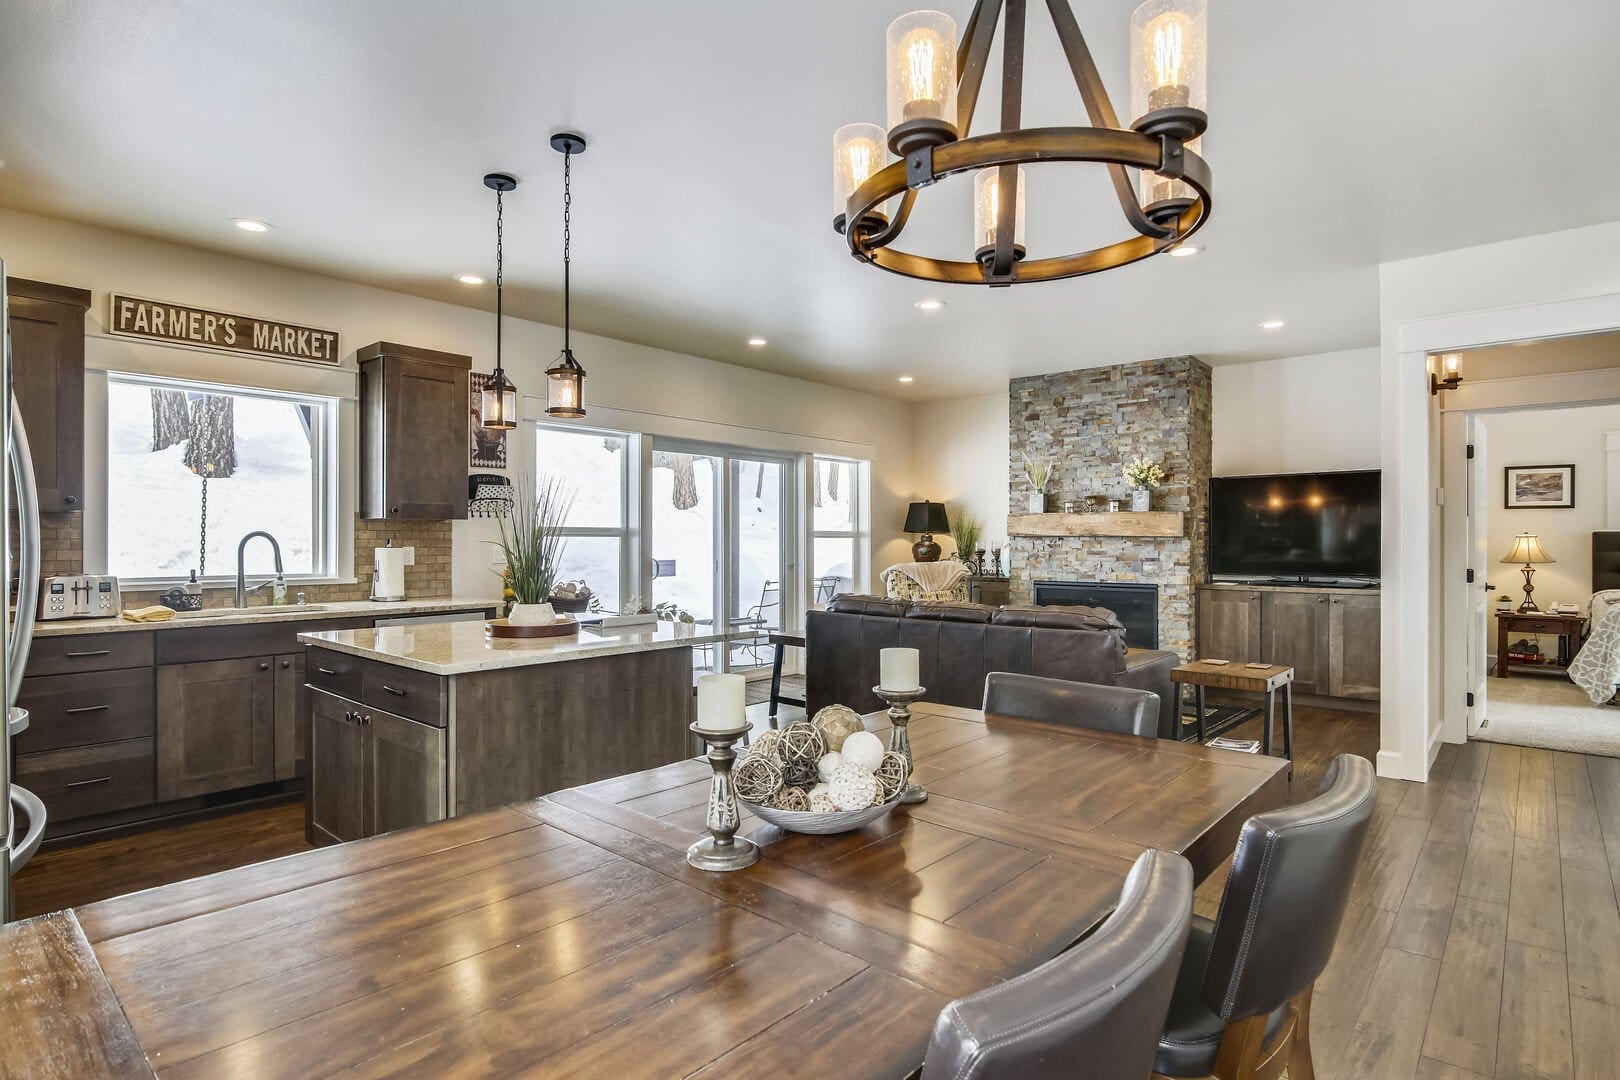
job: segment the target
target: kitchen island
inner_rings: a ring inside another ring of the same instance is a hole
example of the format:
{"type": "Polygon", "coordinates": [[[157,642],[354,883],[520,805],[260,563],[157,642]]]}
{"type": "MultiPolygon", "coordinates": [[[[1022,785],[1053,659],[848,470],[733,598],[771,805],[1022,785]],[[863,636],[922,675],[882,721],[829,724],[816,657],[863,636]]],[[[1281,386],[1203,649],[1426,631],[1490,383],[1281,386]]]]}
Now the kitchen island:
{"type": "Polygon", "coordinates": [[[650,630],[600,634],[582,628],[578,637],[531,640],[487,639],[480,621],[300,634],[306,653],[310,778],[306,825],[312,844],[346,841],[539,796],[560,789],[671,763],[698,751],[687,732],[693,687],[693,647],[721,642],[724,635],[685,632],[665,622],[650,630]]]}

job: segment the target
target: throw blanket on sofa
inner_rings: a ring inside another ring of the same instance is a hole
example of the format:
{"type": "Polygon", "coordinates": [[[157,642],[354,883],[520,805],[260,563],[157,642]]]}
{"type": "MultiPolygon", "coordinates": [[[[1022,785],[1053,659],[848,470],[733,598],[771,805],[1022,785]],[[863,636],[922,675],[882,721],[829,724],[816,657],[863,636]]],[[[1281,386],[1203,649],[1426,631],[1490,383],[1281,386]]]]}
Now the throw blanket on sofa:
{"type": "Polygon", "coordinates": [[[1591,633],[1568,669],[1569,678],[1580,687],[1594,704],[1602,704],[1613,696],[1620,681],[1620,604],[1612,603],[1606,605],[1600,619],[1597,614],[1598,605],[1594,602],[1594,621],[1591,633]]]}
{"type": "Polygon", "coordinates": [[[959,560],[941,562],[896,564],[883,571],[882,576],[888,598],[930,601],[956,601],[968,599],[966,579],[969,575],[969,569],[959,560]]]}

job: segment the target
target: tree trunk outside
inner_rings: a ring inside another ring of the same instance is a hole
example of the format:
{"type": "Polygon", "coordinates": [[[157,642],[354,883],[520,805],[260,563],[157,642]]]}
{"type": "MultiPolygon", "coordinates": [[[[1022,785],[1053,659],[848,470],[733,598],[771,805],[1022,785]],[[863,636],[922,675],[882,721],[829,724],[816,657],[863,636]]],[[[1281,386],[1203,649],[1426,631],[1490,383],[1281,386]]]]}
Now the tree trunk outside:
{"type": "Polygon", "coordinates": [[[154,388],[150,391],[152,414],[152,451],[157,452],[185,441],[189,436],[190,423],[184,391],[154,388]]]}
{"type": "Polygon", "coordinates": [[[191,429],[184,462],[189,469],[201,477],[232,477],[236,467],[236,451],[234,439],[234,399],[225,395],[208,395],[192,403],[191,429]]]}

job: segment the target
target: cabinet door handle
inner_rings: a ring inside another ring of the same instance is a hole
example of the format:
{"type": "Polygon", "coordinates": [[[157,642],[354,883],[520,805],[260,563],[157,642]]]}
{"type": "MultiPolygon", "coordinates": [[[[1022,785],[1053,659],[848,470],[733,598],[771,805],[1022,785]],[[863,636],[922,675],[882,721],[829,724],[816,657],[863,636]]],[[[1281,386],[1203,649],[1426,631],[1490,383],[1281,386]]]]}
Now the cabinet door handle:
{"type": "Polygon", "coordinates": [[[1318,597],[1316,602],[1320,603],[1324,603],[1329,598],[1325,597],[1318,597]]]}
{"type": "Polygon", "coordinates": [[[109,709],[111,705],[105,704],[85,706],[70,708],[63,710],[64,715],[76,715],[104,711],[109,709]]]}
{"type": "Polygon", "coordinates": [[[406,697],[406,691],[384,684],[382,688],[385,692],[398,697],[406,697]]]}
{"type": "Polygon", "coordinates": [[[282,660],[280,665],[282,669],[286,669],[290,668],[290,661],[282,660]]]}
{"type": "Polygon", "coordinates": [[[67,505],[71,506],[76,504],[78,500],[76,496],[70,495],[63,496],[63,502],[67,505]]]}
{"type": "Polygon", "coordinates": [[[258,670],[262,671],[266,671],[270,670],[270,662],[260,662],[258,665],[258,670]]]}
{"type": "Polygon", "coordinates": [[[356,721],[358,718],[358,714],[352,710],[350,711],[346,711],[343,715],[343,721],[347,723],[356,721]]]}
{"type": "Polygon", "coordinates": [[[330,676],[334,676],[338,674],[335,670],[322,666],[318,666],[316,670],[320,674],[330,676]]]}
{"type": "Polygon", "coordinates": [[[359,717],[359,723],[363,726],[367,726],[371,724],[372,720],[371,716],[368,714],[361,714],[359,717]]]}
{"type": "Polygon", "coordinates": [[[102,649],[100,650],[74,651],[67,651],[65,655],[69,659],[78,658],[89,658],[110,655],[110,649],[102,649]]]}
{"type": "Polygon", "coordinates": [[[109,775],[97,778],[72,782],[66,784],[66,788],[71,789],[95,785],[110,782],[111,778],[109,775]]]}

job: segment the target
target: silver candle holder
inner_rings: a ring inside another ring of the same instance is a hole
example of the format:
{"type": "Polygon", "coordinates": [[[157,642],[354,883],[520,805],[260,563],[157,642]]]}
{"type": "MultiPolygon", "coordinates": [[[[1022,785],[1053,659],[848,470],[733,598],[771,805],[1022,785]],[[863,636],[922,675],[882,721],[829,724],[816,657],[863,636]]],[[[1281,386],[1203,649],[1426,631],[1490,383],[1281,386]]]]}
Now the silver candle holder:
{"type": "Polygon", "coordinates": [[[710,872],[725,872],[743,869],[757,862],[760,854],[758,846],[745,837],[736,837],[740,816],[731,774],[736,755],[732,746],[746,734],[746,728],[728,732],[707,730],[694,721],[688,729],[708,744],[707,759],[711,767],[712,776],[706,823],[710,835],[695,842],[687,849],[687,861],[693,867],[710,872]]]}
{"type": "Polygon", "coordinates": [[[909,721],[911,717],[910,704],[924,696],[925,688],[920,686],[909,690],[895,690],[877,686],[872,689],[876,695],[888,703],[887,715],[891,724],[889,750],[904,756],[908,779],[897,801],[904,804],[915,804],[925,801],[928,795],[925,789],[911,779],[913,761],[908,729],[909,721]]]}

